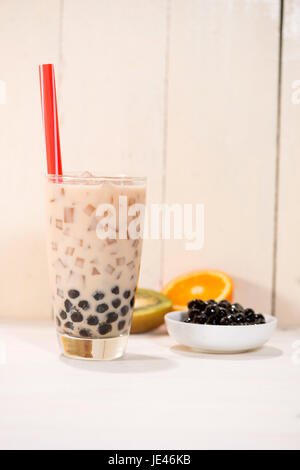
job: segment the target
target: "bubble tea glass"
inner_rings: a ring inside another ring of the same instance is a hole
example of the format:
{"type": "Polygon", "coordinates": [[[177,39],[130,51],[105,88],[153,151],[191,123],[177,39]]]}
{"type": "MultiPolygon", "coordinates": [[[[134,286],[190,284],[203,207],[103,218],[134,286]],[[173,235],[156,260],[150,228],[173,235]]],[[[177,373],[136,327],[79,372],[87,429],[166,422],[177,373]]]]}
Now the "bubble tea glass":
{"type": "Polygon", "coordinates": [[[141,257],[143,210],[136,210],[145,206],[146,178],[122,177],[102,177],[69,175],[65,176],[47,175],[46,180],[46,192],[48,227],[48,252],[50,281],[54,314],[59,345],[62,353],[69,357],[82,359],[101,360],[115,359],[124,355],[130,329],[141,257]],[[124,213],[125,201],[127,214],[124,213]]]}

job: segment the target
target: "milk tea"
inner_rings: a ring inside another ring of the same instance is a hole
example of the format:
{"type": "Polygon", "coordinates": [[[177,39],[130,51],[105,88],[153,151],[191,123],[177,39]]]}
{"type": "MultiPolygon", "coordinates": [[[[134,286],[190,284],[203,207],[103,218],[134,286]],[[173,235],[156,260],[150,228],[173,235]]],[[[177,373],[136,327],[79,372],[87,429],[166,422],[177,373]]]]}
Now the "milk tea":
{"type": "MultiPolygon", "coordinates": [[[[141,237],[132,239],[128,231],[124,239],[119,239],[119,206],[120,196],[126,196],[128,208],[135,204],[145,204],[145,181],[141,178],[95,178],[89,175],[80,177],[47,177],[46,191],[48,226],[48,252],[50,279],[54,315],[57,329],[60,334],[69,337],[85,339],[105,339],[121,337],[129,333],[139,271],[142,245],[141,237]],[[116,215],[115,238],[100,239],[98,233],[98,225],[106,214],[99,215],[98,207],[106,203],[114,208],[116,215]]],[[[137,216],[128,216],[129,223],[137,216]]]]}

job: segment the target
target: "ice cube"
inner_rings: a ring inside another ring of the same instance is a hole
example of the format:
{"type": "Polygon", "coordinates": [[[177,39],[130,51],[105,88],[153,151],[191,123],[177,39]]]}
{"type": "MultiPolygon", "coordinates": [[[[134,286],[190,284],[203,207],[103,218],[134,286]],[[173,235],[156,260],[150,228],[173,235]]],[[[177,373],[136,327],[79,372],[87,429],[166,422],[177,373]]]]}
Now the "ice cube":
{"type": "Polygon", "coordinates": [[[116,262],[117,266],[121,266],[124,265],[126,260],[125,257],[120,257],[116,259],[116,262]]]}
{"type": "Polygon", "coordinates": [[[101,274],[96,267],[93,267],[92,271],[92,275],[100,275],[101,274]]]}
{"type": "Polygon", "coordinates": [[[85,260],[82,258],[78,258],[80,257],[76,258],[75,265],[80,268],[83,268],[85,260]]]}
{"type": "Polygon", "coordinates": [[[52,249],[53,251],[57,251],[58,247],[57,249],[57,243],[55,242],[51,242],[52,249]]]}
{"type": "Polygon", "coordinates": [[[105,269],[105,270],[108,274],[112,274],[115,270],[115,268],[109,264],[108,264],[105,269]]]}
{"type": "Polygon", "coordinates": [[[138,241],[137,239],[133,241],[132,246],[133,247],[137,247],[139,243],[139,239],[138,241]]]}
{"type": "Polygon", "coordinates": [[[58,258],[56,262],[55,263],[55,267],[58,268],[66,268],[66,266],[62,260],[60,259],[62,258],[58,258]]]}
{"type": "Polygon", "coordinates": [[[56,219],[56,228],[60,230],[64,229],[63,228],[63,221],[60,219],[56,219]]]}
{"type": "Polygon", "coordinates": [[[66,195],[65,194],[65,189],[63,188],[61,188],[61,192],[60,190],[62,196],[66,195]]]}
{"type": "Polygon", "coordinates": [[[119,271],[119,273],[118,271],[115,277],[116,277],[116,280],[119,280],[121,278],[122,272],[123,271],[119,271]]]}
{"type": "Polygon", "coordinates": [[[64,293],[62,289],[58,288],[57,289],[57,295],[62,298],[64,298],[64,293]]]}
{"type": "Polygon", "coordinates": [[[73,256],[75,249],[76,248],[71,247],[67,247],[65,253],[65,254],[69,256],[73,256]]]}
{"type": "Polygon", "coordinates": [[[128,263],[127,264],[128,268],[132,270],[133,268],[134,270],[135,265],[133,261],[132,261],[128,263]]]}
{"type": "Polygon", "coordinates": [[[74,221],[74,208],[66,207],[64,209],[64,222],[67,223],[73,223],[74,221]]]}
{"type": "Polygon", "coordinates": [[[68,279],[68,283],[71,285],[76,286],[80,289],[83,286],[85,286],[86,277],[83,275],[77,273],[72,270],[70,270],[68,279]]]}
{"type": "Polygon", "coordinates": [[[65,229],[63,233],[64,235],[69,237],[70,236],[71,236],[70,228],[69,227],[65,228],[65,229]]]}
{"type": "Polygon", "coordinates": [[[84,211],[88,216],[92,216],[90,215],[97,209],[92,205],[90,204],[86,206],[84,210],[84,211]]]}
{"type": "Polygon", "coordinates": [[[106,241],[107,245],[112,245],[110,244],[116,243],[116,239],[111,239],[107,238],[106,241]]]}

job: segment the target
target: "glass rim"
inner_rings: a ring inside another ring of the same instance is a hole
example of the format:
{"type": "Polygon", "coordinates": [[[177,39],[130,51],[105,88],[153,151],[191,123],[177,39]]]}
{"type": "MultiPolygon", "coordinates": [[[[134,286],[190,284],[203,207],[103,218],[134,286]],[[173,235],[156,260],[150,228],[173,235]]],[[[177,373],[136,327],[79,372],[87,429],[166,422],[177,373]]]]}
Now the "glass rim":
{"type": "Polygon", "coordinates": [[[148,177],[142,176],[130,176],[126,175],[104,176],[94,176],[96,175],[88,176],[82,176],[81,172],[67,172],[62,175],[50,174],[46,174],[45,176],[48,180],[52,180],[62,182],[78,182],[82,183],[89,182],[110,182],[137,183],[141,184],[142,183],[146,183],[148,177]]]}

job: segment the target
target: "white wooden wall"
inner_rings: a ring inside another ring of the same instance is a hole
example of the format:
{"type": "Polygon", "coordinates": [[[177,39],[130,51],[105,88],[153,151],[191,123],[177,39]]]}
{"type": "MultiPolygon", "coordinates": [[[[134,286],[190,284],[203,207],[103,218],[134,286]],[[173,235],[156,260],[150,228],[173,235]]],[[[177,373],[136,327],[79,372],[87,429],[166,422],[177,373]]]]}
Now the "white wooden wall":
{"type": "Polygon", "coordinates": [[[289,0],[285,2],[284,13],[282,82],[280,151],[278,195],[278,236],[276,264],[276,299],[275,310],[279,315],[283,326],[300,322],[300,207],[300,92],[300,0],[295,1],[289,0]],[[296,90],[297,103],[293,104],[293,94],[296,90]],[[298,81],[297,89],[292,87],[298,81]]]}
{"type": "Polygon", "coordinates": [[[205,203],[206,216],[204,249],[196,253],[185,251],[182,241],[145,241],[140,286],[157,288],[173,277],[190,269],[213,268],[224,270],[234,277],[236,299],[266,313],[272,311],[272,300],[282,325],[300,324],[300,281],[299,258],[300,220],[298,205],[300,198],[298,150],[300,146],[300,105],[292,105],[292,83],[300,77],[300,0],[284,1],[281,89],[279,69],[280,0],[0,0],[0,80],[6,81],[7,93],[6,105],[0,105],[1,204],[2,220],[0,244],[1,317],[49,317],[49,302],[44,241],[44,208],[42,175],[45,167],[44,145],[41,122],[37,65],[43,62],[54,62],[56,67],[63,161],[65,170],[84,169],[106,173],[122,172],[148,175],[148,202],[205,203]],[[279,90],[281,94],[279,139],[277,134],[279,90]]]}

